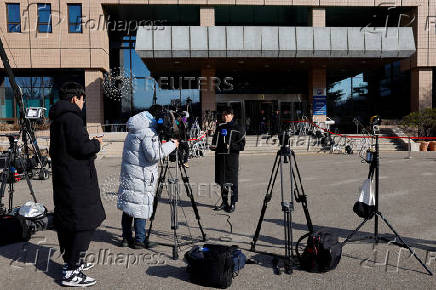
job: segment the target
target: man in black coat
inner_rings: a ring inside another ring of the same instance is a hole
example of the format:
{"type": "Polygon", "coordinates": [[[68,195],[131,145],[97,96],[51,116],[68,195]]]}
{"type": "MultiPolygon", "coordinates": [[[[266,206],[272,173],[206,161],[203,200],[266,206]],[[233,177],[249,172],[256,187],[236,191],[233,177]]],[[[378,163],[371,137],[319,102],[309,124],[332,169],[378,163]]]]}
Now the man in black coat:
{"type": "Polygon", "coordinates": [[[81,273],[94,265],[81,263],[81,255],[87,251],[94,232],[106,217],[100,197],[100,193],[94,160],[96,155],[100,150],[102,138],[95,138],[90,140],[82,119],[82,111],[85,100],[85,93],[83,87],[79,84],[70,82],[63,85],[60,91],[60,100],[50,108],[49,116],[51,121],[50,130],[50,155],[52,162],[53,196],[54,200],[54,223],[57,231],[59,243],[65,264],[63,270],[63,277],[61,284],[65,286],[87,286],[94,285],[97,281],[81,273]]]}
{"type": "Polygon", "coordinates": [[[238,180],[239,158],[239,152],[244,150],[245,142],[245,131],[234,118],[233,108],[229,107],[223,112],[223,122],[217,127],[213,137],[211,149],[215,151],[215,182],[221,186],[221,191],[222,201],[221,205],[215,208],[215,210],[224,210],[229,213],[234,212],[236,203],[238,200],[238,180]],[[228,201],[229,189],[231,192],[231,202],[229,205],[228,201]]]}

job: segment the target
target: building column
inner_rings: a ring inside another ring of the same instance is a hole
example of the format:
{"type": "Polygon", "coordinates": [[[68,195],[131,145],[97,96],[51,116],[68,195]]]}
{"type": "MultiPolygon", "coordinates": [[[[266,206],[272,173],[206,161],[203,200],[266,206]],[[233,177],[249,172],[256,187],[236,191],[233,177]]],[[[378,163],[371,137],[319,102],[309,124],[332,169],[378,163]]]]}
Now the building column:
{"type": "Polygon", "coordinates": [[[313,7],[312,10],[312,16],[311,14],[312,22],[312,26],[315,27],[325,27],[326,25],[326,12],[325,8],[315,7],[313,7]]]}
{"type": "Polygon", "coordinates": [[[215,11],[214,7],[206,6],[201,6],[200,9],[200,26],[215,26],[215,11]]]}
{"type": "Polygon", "coordinates": [[[415,68],[411,70],[411,111],[414,112],[421,111],[427,108],[432,108],[432,103],[433,91],[432,93],[433,85],[433,72],[432,68],[415,68]]]}
{"type": "Polygon", "coordinates": [[[326,115],[314,115],[313,106],[313,102],[314,96],[322,96],[326,97],[327,91],[327,87],[326,68],[312,68],[309,72],[309,79],[308,77],[309,82],[308,89],[309,87],[308,98],[308,102],[309,114],[311,115],[314,122],[324,122],[326,119],[326,115]]]}
{"type": "Polygon", "coordinates": [[[202,68],[201,71],[201,79],[199,80],[200,86],[201,102],[202,112],[203,116],[206,111],[216,111],[216,98],[214,78],[215,76],[215,68],[202,68]]]}
{"type": "Polygon", "coordinates": [[[85,81],[86,103],[86,118],[88,130],[91,133],[95,133],[102,132],[101,126],[104,122],[103,90],[102,84],[103,78],[103,72],[97,69],[85,69],[85,81]]]}

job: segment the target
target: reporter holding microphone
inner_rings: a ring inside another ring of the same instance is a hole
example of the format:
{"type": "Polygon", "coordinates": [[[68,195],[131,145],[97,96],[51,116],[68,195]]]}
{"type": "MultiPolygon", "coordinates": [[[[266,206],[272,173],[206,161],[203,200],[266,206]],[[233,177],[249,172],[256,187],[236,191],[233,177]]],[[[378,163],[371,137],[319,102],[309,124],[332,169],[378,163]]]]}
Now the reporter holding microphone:
{"type": "Polygon", "coordinates": [[[232,107],[227,107],[222,116],[223,123],[217,126],[215,133],[212,140],[211,150],[215,151],[215,181],[221,188],[222,203],[214,209],[218,211],[223,210],[229,213],[234,212],[236,204],[238,200],[238,180],[239,158],[239,152],[244,150],[245,142],[245,131],[241,125],[234,118],[234,113],[232,107]],[[231,186],[231,192],[230,203],[228,202],[229,190],[225,185],[227,183],[233,184],[231,186]]]}

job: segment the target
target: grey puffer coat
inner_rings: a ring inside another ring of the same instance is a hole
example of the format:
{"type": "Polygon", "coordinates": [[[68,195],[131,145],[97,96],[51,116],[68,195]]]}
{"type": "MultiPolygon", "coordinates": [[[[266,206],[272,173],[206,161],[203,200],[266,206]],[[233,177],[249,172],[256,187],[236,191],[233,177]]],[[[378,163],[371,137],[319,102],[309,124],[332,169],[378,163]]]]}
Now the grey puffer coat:
{"type": "Polygon", "coordinates": [[[176,149],[176,145],[172,142],[161,144],[155,129],[156,125],[153,116],[148,112],[142,112],[129,119],[127,124],[128,134],[125,140],[124,144],[119,186],[117,208],[135,218],[149,219],[152,214],[153,206],[153,201],[159,176],[158,173],[158,163],[160,159],[167,156],[176,149]]]}

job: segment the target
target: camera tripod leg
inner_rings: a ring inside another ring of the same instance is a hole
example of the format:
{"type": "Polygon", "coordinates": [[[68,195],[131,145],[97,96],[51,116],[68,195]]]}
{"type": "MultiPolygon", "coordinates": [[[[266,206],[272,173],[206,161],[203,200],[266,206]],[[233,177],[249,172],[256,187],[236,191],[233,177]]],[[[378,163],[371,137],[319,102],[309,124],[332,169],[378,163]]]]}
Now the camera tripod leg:
{"type": "Polygon", "coordinates": [[[178,240],[177,230],[178,228],[178,215],[177,210],[179,193],[178,184],[178,179],[176,179],[170,178],[172,179],[168,179],[169,187],[169,193],[168,191],[169,196],[170,202],[169,201],[171,212],[171,228],[173,231],[173,237],[174,241],[173,250],[173,260],[177,260],[179,256],[178,253],[178,247],[179,249],[178,240]]]}
{"type": "Polygon", "coordinates": [[[1,175],[1,179],[0,196],[0,214],[4,214],[6,211],[4,207],[3,200],[4,194],[6,189],[6,185],[9,179],[9,170],[3,169],[3,171],[1,175]]]}
{"type": "Polygon", "coordinates": [[[367,218],[365,219],[359,224],[357,228],[352,231],[341,244],[342,247],[346,245],[345,244],[349,242],[351,239],[360,229],[370,218],[367,218]]]}
{"type": "Polygon", "coordinates": [[[286,274],[292,274],[293,271],[292,266],[292,220],[291,211],[289,207],[285,205],[283,205],[284,219],[284,225],[285,245],[285,249],[284,266],[284,270],[286,274]]]}
{"type": "Polygon", "coordinates": [[[430,276],[434,275],[433,274],[428,268],[425,264],[416,254],[414,250],[412,250],[410,246],[405,242],[403,240],[400,236],[390,224],[387,220],[381,213],[382,212],[376,212],[376,215],[380,216],[380,217],[395,235],[404,246],[404,247],[408,249],[409,251],[416,259],[425,269],[430,276]]]}
{"type": "Polygon", "coordinates": [[[36,196],[35,196],[32,185],[28,176],[26,172],[24,175],[28,186],[30,191],[30,193],[35,203],[37,202],[36,196]]]}
{"type": "Polygon", "coordinates": [[[184,184],[186,193],[187,195],[190,199],[191,205],[193,209],[198,225],[202,235],[202,241],[205,242],[207,238],[200,221],[200,217],[197,205],[193,195],[192,188],[189,182],[189,178],[187,175],[186,169],[180,161],[179,164],[181,175],[182,180],[184,184]]]}
{"type": "Polygon", "coordinates": [[[149,220],[150,220],[150,224],[149,229],[146,236],[146,241],[148,242],[152,231],[153,223],[156,213],[159,202],[163,190],[164,182],[165,184],[165,179],[167,172],[169,164],[167,163],[165,167],[161,169],[161,170],[157,186],[157,190],[153,201],[153,212],[149,220]]]}
{"type": "Polygon", "coordinates": [[[267,188],[267,192],[264,199],[262,208],[258,223],[255,232],[255,234],[251,243],[251,247],[250,251],[255,252],[255,248],[260,232],[265,213],[269,202],[271,201],[273,188],[278,174],[279,164],[279,159],[280,153],[278,152],[277,154],[273,165],[271,174],[267,188]]]}

